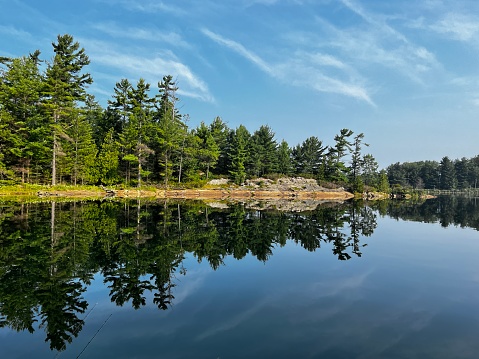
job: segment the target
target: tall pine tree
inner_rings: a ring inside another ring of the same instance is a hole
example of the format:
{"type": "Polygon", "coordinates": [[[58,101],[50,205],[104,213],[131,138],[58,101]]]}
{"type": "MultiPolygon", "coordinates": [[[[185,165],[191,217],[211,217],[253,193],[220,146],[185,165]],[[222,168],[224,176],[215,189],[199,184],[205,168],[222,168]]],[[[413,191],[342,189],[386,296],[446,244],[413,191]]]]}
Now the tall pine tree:
{"type": "Polygon", "coordinates": [[[52,144],[52,185],[57,184],[57,158],[60,148],[59,138],[64,135],[69,124],[67,120],[72,111],[76,108],[79,101],[84,101],[86,96],[86,87],[93,82],[89,73],[83,73],[83,68],[91,62],[85,52],[84,48],[80,48],[80,44],[74,41],[73,37],[68,34],[64,35],[58,35],[57,42],[52,44],[55,54],[52,62],[48,64],[46,72],[46,83],[44,95],[45,97],[44,103],[51,120],[52,144]]]}

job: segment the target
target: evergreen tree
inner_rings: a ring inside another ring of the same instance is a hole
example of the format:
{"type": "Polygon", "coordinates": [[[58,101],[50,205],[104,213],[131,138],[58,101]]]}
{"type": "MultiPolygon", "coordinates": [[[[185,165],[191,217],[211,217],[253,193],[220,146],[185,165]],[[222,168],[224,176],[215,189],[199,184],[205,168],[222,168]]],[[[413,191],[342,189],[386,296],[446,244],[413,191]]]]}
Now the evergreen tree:
{"type": "Polygon", "coordinates": [[[144,171],[143,166],[146,162],[146,158],[154,152],[148,145],[150,141],[150,134],[152,129],[151,106],[152,101],[149,97],[148,94],[150,86],[144,79],[140,79],[137,84],[136,88],[132,90],[131,103],[131,114],[128,125],[130,129],[136,136],[136,142],[134,155],[138,166],[137,171],[137,186],[140,187],[143,174],[148,175],[149,171],[144,171]]]}
{"type": "Polygon", "coordinates": [[[15,172],[21,174],[22,183],[28,180],[32,166],[42,165],[46,161],[45,136],[48,130],[47,125],[42,116],[39,104],[41,98],[42,78],[38,68],[38,61],[39,52],[35,52],[35,57],[24,57],[10,60],[0,79],[0,107],[3,113],[1,122],[3,137],[0,141],[4,150],[2,155],[11,175],[15,172]]]}
{"type": "Polygon", "coordinates": [[[441,161],[439,166],[440,178],[440,189],[447,190],[456,188],[456,184],[455,171],[453,162],[448,158],[450,157],[444,156],[441,161]]]}
{"type": "MultiPolygon", "coordinates": [[[[156,125],[156,136],[155,140],[156,144],[155,148],[160,166],[160,173],[164,180],[165,186],[168,186],[168,180],[172,177],[174,166],[175,155],[178,155],[182,148],[187,129],[186,125],[182,122],[181,117],[175,107],[175,103],[179,100],[176,97],[176,92],[178,88],[171,75],[163,76],[163,81],[158,82],[159,93],[157,100],[157,109],[154,118],[156,125]]],[[[181,173],[179,173],[178,178],[181,179],[181,173]]]]}
{"type": "Polygon", "coordinates": [[[476,189],[478,185],[479,175],[479,156],[474,156],[476,157],[471,158],[469,162],[469,167],[470,167],[468,180],[471,186],[471,187],[476,189]]]}
{"type": "Polygon", "coordinates": [[[76,106],[77,101],[84,101],[86,96],[86,86],[92,83],[92,79],[88,73],[82,73],[83,68],[91,62],[82,47],[81,49],[79,43],[74,41],[71,35],[58,35],[57,43],[52,43],[55,54],[53,60],[48,66],[46,71],[45,102],[45,106],[51,118],[52,134],[53,139],[52,152],[52,185],[55,185],[57,180],[57,156],[60,148],[59,137],[63,135],[68,124],[65,122],[69,115],[76,106]]]}
{"type": "MultiPolygon", "coordinates": [[[[94,95],[86,94],[85,105],[83,108],[83,114],[87,122],[89,123],[92,130],[92,135],[96,145],[98,149],[110,128],[114,127],[114,124],[109,124],[108,122],[111,117],[106,115],[106,113],[100,105],[95,99],[94,95]]],[[[116,132],[119,133],[120,131],[116,132]]]]}
{"type": "Polygon", "coordinates": [[[470,187],[470,183],[468,182],[470,169],[470,161],[464,157],[459,160],[455,160],[454,163],[454,167],[457,184],[458,189],[465,189],[470,187]]]}
{"type": "Polygon", "coordinates": [[[96,182],[97,176],[95,161],[97,153],[97,149],[93,137],[92,128],[90,123],[85,115],[78,111],[72,112],[73,118],[70,122],[71,126],[67,131],[70,141],[71,152],[66,155],[71,158],[72,164],[71,181],[74,186],[80,181],[83,184],[88,183],[90,184],[96,182]]]}
{"type": "Polygon", "coordinates": [[[320,173],[321,169],[324,159],[324,153],[328,147],[324,147],[321,141],[315,136],[311,136],[304,141],[294,151],[294,161],[296,165],[296,171],[297,173],[318,175],[320,173]]]}
{"type": "Polygon", "coordinates": [[[201,122],[195,132],[195,136],[198,138],[198,142],[197,157],[201,166],[206,172],[206,179],[210,178],[209,177],[210,168],[214,167],[219,157],[220,152],[219,147],[215,140],[211,131],[205,124],[204,122],[201,122]]]}
{"type": "Polygon", "coordinates": [[[246,169],[245,165],[247,160],[248,154],[248,142],[251,136],[247,129],[241,124],[236,130],[231,133],[230,140],[231,145],[229,155],[230,161],[229,159],[230,164],[229,173],[234,183],[241,184],[245,181],[246,177],[246,169]]]}
{"type": "Polygon", "coordinates": [[[274,133],[270,127],[266,125],[263,125],[252,135],[249,144],[248,171],[251,175],[258,176],[263,176],[263,175],[276,172],[277,168],[277,158],[276,154],[277,148],[277,144],[274,138],[274,133]]]}
{"type": "Polygon", "coordinates": [[[119,145],[115,139],[114,129],[112,127],[106,135],[102,144],[98,157],[98,169],[97,169],[100,182],[107,185],[111,185],[117,183],[118,179],[119,153],[119,145]]]}
{"type": "Polygon", "coordinates": [[[228,155],[227,157],[229,143],[228,142],[228,138],[230,130],[226,124],[220,117],[216,117],[212,122],[209,127],[211,133],[214,140],[218,146],[219,151],[219,155],[216,166],[212,171],[215,174],[226,174],[228,165],[227,161],[228,155]]]}
{"type": "Polygon", "coordinates": [[[13,180],[14,174],[11,168],[12,157],[17,158],[19,152],[17,148],[22,146],[23,141],[16,131],[12,131],[12,127],[14,129],[15,122],[11,114],[1,108],[0,109],[0,180],[13,180]]]}
{"type": "Polygon", "coordinates": [[[133,89],[132,85],[128,79],[121,79],[119,83],[118,81],[115,86],[114,91],[113,99],[108,101],[108,110],[111,111],[112,118],[109,124],[108,131],[112,126],[119,134],[127,124],[132,109],[131,98],[133,89]]]}
{"type": "Polygon", "coordinates": [[[376,186],[378,181],[378,174],[377,172],[378,168],[378,164],[374,157],[370,154],[367,154],[363,156],[362,161],[362,176],[364,184],[368,186],[376,186]]]}
{"type": "Polygon", "coordinates": [[[283,139],[277,149],[278,168],[277,168],[279,173],[285,175],[289,175],[293,172],[293,168],[291,156],[291,150],[287,142],[283,139]]]}
{"type": "Polygon", "coordinates": [[[403,166],[398,162],[396,163],[391,165],[387,167],[388,182],[392,185],[394,185],[405,186],[406,184],[405,172],[403,166]]]}
{"type": "Polygon", "coordinates": [[[346,182],[347,180],[348,169],[345,164],[343,160],[347,152],[351,151],[352,143],[348,139],[353,135],[353,131],[346,129],[342,129],[339,134],[334,137],[335,142],[335,146],[330,148],[328,153],[328,157],[326,169],[326,179],[339,182],[346,182]]]}
{"type": "Polygon", "coordinates": [[[385,170],[381,170],[379,173],[379,180],[378,187],[378,191],[385,193],[389,193],[390,191],[390,187],[388,179],[388,175],[386,171],[385,170]]]}
{"type": "MultiPolygon", "coordinates": [[[[361,152],[363,143],[364,135],[362,132],[354,137],[354,139],[351,157],[350,178],[351,182],[353,185],[353,191],[358,192],[363,192],[357,187],[359,186],[363,187],[363,182],[360,177],[363,169],[363,157],[361,152]]],[[[369,146],[368,144],[364,144],[365,146],[369,146]]]]}
{"type": "Polygon", "coordinates": [[[439,174],[439,163],[435,161],[424,161],[421,166],[419,174],[424,184],[424,188],[432,189],[439,188],[439,182],[438,184],[439,174]]]}

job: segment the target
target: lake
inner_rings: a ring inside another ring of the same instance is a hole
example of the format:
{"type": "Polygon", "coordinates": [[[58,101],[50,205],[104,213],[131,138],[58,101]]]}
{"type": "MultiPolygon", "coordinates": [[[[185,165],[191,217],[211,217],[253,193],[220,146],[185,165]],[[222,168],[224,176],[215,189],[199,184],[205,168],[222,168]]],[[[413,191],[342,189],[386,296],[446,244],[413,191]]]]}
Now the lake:
{"type": "Polygon", "coordinates": [[[342,204],[306,202],[290,207],[291,213],[271,209],[267,203],[237,204],[186,202],[115,201],[0,204],[0,358],[411,358],[477,358],[479,350],[479,201],[473,198],[441,197],[418,203],[395,201],[383,201],[366,205],[356,201],[342,204]]]}

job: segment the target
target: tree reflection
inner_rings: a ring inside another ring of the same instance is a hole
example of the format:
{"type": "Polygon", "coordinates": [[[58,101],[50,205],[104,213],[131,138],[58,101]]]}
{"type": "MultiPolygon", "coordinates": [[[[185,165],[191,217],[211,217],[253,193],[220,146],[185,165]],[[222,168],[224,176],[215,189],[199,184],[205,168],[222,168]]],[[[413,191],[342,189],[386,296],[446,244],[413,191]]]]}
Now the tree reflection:
{"type": "Polygon", "coordinates": [[[19,331],[33,331],[43,329],[52,350],[63,350],[83,328],[88,307],[83,295],[95,274],[101,273],[108,288],[111,301],[120,307],[128,303],[137,310],[151,302],[163,311],[174,304],[174,295],[179,275],[187,275],[184,260],[188,254],[195,257],[199,262],[206,261],[215,271],[224,265],[226,258],[230,256],[238,260],[250,256],[265,262],[290,240],[312,253],[324,245],[331,246],[334,255],[343,260],[361,256],[362,238],[371,235],[376,227],[376,215],[371,208],[352,203],[318,206],[315,210],[299,213],[251,210],[244,204],[236,204],[227,209],[219,209],[197,202],[158,203],[138,200],[122,202],[80,202],[0,206],[0,326],[19,331]]]}
{"type": "Polygon", "coordinates": [[[397,201],[386,201],[382,204],[383,208],[383,213],[393,218],[414,221],[418,221],[428,223],[439,223],[445,228],[452,225],[463,227],[469,227],[479,231],[479,202],[477,198],[458,196],[440,196],[440,197],[417,203],[397,201]]]}
{"type": "MultiPolygon", "coordinates": [[[[18,331],[23,330],[34,331],[34,325],[39,322],[39,328],[44,328],[51,350],[64,350],[82,328],[84,322],[79,317],[86,309],[88,304],[82,297],[82,293],[86,290],[86,286],[76,274],[76,264],[84,261],[85,255],[81,251],[89,246],[77,246],[76,237],[78,227],[71,222],[71,217],[75,212],[68,209],[62,211],[61,219],[56,216],[57,203],[52,202],[49,213],[46,207],[41,207],[30,215],[5,217],[0,217],[1,246],[0,295],[1,326],[7,326],[18,331]],[[26,228],[21,231],[11,229],[20,227],[26,228]]],[[[80,238],[80,243],[84,242],[86,238],[80,238]]],[[[91,269],[85,272],[92,273],[91,269]]]]}

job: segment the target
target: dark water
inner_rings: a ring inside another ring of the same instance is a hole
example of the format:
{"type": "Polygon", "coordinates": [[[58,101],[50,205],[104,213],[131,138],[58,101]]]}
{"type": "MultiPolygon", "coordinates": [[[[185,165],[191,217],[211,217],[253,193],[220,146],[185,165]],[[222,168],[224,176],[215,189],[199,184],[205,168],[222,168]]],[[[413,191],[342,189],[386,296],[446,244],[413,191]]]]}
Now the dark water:
{"type": "Polygon", "coordinates": [[[477,358],[479,351],[479,203],[472,199],[445,197],[418,204],[399,202],[380,202],[369,208],[356,202],[342,205],[322,204],[314,210],[290,213],[247,209],[244,205],[235,205],[228,209],[216,208],[199,203],[99,202],[14,205],[0,204],[0,358],[449,358],[477,358]]]}

